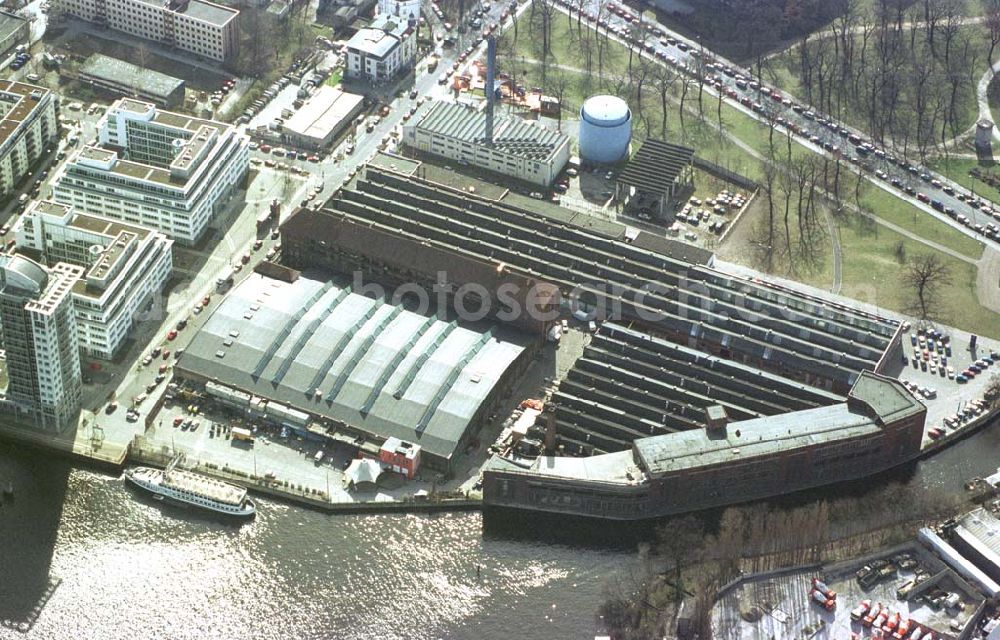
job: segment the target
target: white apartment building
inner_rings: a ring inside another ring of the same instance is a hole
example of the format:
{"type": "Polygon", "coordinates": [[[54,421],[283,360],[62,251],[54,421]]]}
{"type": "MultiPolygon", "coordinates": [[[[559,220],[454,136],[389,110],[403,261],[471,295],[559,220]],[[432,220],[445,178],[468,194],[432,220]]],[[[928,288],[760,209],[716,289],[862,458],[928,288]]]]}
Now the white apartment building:
{"type": "Polygon", "coordinates": [[[49,145],[55,143],[59,137],[55,96],[47,88],[6,80],[0,80],[0,195],[11,192],[32,166],[41,156],[49,145]]]}
{"type": "Polygon", "coordinates": [[[0,258],[0,314],[9,380],[6,394],[0,401],[3,409],[21,419],[33,422],[40,430],[61,432],[76,424],[81,404],[82,379],[71,291],[83,274],[81,267],[60,262],[50,270],[21,255],[2,254],[0,258]]]}
{"type": "Polygon", "coordinates": [[[193,245],[199,241],[216,214],[221,211],[244,180],[249,164],[248,139],[229,124],[158,110],[153,104],[131,99],[121,99],[111,106],[98,124],[98,146],[86,146],[72,155],[55,176],[53,196],[57,202],[74,206],[77,212],[107,217],[127,223],[157,229],[182,244],[193,245]]]}
{"type": "Polygon", "coordinates": [[[419,151],[447,158],[545,187],[550,186],[569,161],[570,140],[565,134],[516,117],[495,115],[492,143],[487,143],[485,113],[471,106],[437,101],[417,120],[404,125],[402,140],[404,144],[419,151]]]}
{"type": "Polygon", "coordinates": [[[394,78],[400,73],[412,67],[416,56],[416,39],[413,28],[409,26],[406,19],[387,14],[378,14],[369,27],[359,29],[347,44],[347,60],[344,75],[348,78],[365,80],[372,84],[381,84],[394,78]]]}
{"type": "Polygon", "coordinates": [[[57,0],[58,10],[88,21],[106,25],[110,28],[190,52],[203,57],[218,61],[226,61],[236,53],[238,48],[238,10],[203,0],[57,0]]]}
{"type": "Polygon", "coordinates": [[[36,252],[46,264],[64,262],[83,267],[86,271],[72,291],[80,349],[87,356],[108,360],[113,359],[128,336],[135,322],[164,287],[172,268],[172,241],[161,233],[140,226],[124,224],[108,218],[77,213],[71,206],[49,201],[36,201],[25,212],[13,228],[18,248],[36,252]]]}

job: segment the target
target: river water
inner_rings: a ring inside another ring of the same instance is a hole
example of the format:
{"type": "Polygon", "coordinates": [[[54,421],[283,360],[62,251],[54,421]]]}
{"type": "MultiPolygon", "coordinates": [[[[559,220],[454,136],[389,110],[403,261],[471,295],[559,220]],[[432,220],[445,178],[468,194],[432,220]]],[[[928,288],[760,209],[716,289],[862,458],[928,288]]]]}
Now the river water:
{"type": "Polygon", "coordinates": [[[252,523],[236,526],[145,500],[114,477],[48,459],[44,454],[0,447],[0,480],[13,479],[16,497],[0,508],[0,618],[25,619],[50,580],[62,579],[28,634],[0,626],[0,638],[276,638],[592,638],[596,628],[595,613],[607,577],[631,564],[635,553],[484,537],[480,514],[331,516],[280,502],[258,499],[258,515],[252,523]]]}
{"type": "MultiPolygon", "coordinates": [[[[484,534],[480,514],[338,516],[323,514],[280,502],[258,499],[258,515],[254,522],[239,527],[153,503],[136,495],[119,479],[34,452],[0,447],[0,481],[13,480],[17,497],[0,508],[0,619],[25,619],[51,580],[62,580],[28,633],[0,627],[0,638],[167,638],[581,638],[592,637],[598,627],[595,613],[608,578],[634,568],[635,551],[564,545],[484,534]]],[[[967,478],[992,473],[999,463],[1000,430],[992,426],[894,478],[916,490],[959,491],[967,478]]]]}

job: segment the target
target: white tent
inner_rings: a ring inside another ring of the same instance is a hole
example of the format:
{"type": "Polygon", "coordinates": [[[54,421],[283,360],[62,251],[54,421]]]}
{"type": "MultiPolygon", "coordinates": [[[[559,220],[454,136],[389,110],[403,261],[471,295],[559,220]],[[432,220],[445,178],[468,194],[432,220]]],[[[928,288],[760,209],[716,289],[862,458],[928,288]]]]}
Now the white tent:
{"type": "Polygon", "coordinates": [[[351,463],[345,472],[345,481],[351,489],[359,489],[374,488],[378,479],[382,472],[381,464],[376,460],[368,458],[356,458],[351,463]]]}

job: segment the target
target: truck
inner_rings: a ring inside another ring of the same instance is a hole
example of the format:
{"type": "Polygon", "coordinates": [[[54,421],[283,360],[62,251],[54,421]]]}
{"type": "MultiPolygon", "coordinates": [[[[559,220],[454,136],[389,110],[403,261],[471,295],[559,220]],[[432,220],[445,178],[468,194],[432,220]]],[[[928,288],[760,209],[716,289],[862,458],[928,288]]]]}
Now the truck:
{"type": "Polygon", "coordinates": [[[258,216],[256,222],[256,229],[258,233],[265,231],[270,227],[273,217],[270,207],[262,211],[258,216]]]}
{"type": "Polygon", "coordinates": [[[216,281],[217,290],[222,291],[228,288],[233,284],[235,276],[235,268],[229,267],[216,281]]]}
{"type": "Polygon", "coordinates": [[[237,441],[246,442],[253,445],[255,438],[250,430],[242,427],[233,427],[231,430],[232,441],[237,441]]]}
{"type": "Polygon", "coordinates": [[[879,602],[871,608],[867,614],[862,619],[862,623],[866,626],[873,626],[876,619],[881,616],[883,609],[882,603],[879,602]]]}
{"type": "Polygon", "coordinates": [[[872,602],[869,600],[862,600],[851,612],[850,616],[852,620],[859,621],[871,610],[872,602]]]}
{"type": "Polygon", "coordinates": [[[834,609],[836,605],[836,601],[832,599],[829,599],[821,592],[815,589],[810,592],[810,596],[813,602],[824,608],[825,610],[830,611],[834,609]]]}
{"type": "Polygon", "coordinates": [[[814,577],[812,580],[812,586],[814,590],[818,591],[823,594],[826,598],[831,599],[836,599],[836,593],[827,586],[823,581],[819,579],[814,577]]]}

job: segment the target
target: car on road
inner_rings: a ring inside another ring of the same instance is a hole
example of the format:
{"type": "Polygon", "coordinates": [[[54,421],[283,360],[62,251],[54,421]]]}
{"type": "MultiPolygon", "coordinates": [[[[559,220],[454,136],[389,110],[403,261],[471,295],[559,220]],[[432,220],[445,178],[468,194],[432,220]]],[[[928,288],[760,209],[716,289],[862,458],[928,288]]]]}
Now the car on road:
{"type": "Polygon", "coordinates": [[[210,295],[206,295],[202,300],[202,304],[203,306],[207,306],[211,301],[211,297],[210,295]]]}
{"type": "Polygon", "coordinates": [[[169,351],[171,350],[164,350],[162,355],[162,359],[166,361],[169,357],[171,352],[169,351]]]}
{"type": "Polygon", "coordinates": [[[107,405],[105,412],[108,414],[114,413],[118,407],[118,403],[116,402],[112,402],[107,405]]]}
{"type": "Polygon", "coordinates": [[[200,314],[203,309],[203,306],[199,303],[195,305],[194,304],[193,311],[195,314],[200,314]]]}
{"type": "Polygon", "coordinates": [[[262,144],[259,148],[260,151],[265,153],[269,153],[272,151],[272,147],[270,145],[266,144],[262,144]]]}
{"type": "Polygon", "coordinates": [[[254,251],[258,250],[262,247],[263,243],[263,241],[259,239],[254,242],[252,246],[254,251]]]}
{"type": "Polygon", "coordinates": [[[172,330],[168,332],[167,336],[167,340],[169,341],[173,341],[177,336],[177,332],[176,330],[172,330]]]}
{"type": "Polygon", "coordinates": [[[177,331],[180,331],[186,328],[188,321],[187,319],[182,319],[177,323],[176,328],[177,331]]]}
{"type": "Polygon", "coordinates": [[[251,259],[251,254],[247,253],[242,256],[241,257],[241,263],[245,265],[249,263],[251,259]]]}
{"type": "Polygon", "coordinates": [[[271,232],[270,238],[273,239],[278,239],[280,236],[280,231],[276,229],[271,232]]]}

